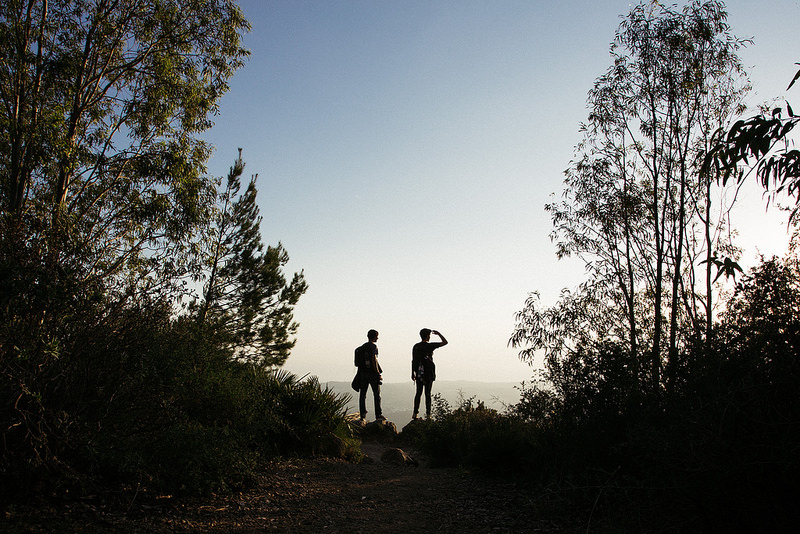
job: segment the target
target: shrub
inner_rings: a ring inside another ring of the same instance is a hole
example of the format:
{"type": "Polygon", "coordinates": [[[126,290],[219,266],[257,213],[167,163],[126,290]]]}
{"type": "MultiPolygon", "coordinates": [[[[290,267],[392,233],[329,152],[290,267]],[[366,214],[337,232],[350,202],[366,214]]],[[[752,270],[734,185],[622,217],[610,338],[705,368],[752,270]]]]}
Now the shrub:
{"type": "Polygon", "coordinates": [[[288,455],[326,455],[354,459],[358,457],[360,449],[359,443],[352,433],[346,418],[346,410],[349,399],[346,395],[339,395],[327,387],[322,387],[316,377],[300,379],[289,372],[260,370],[257,376],[258,387],[263,389],[268,405],[262,406],[265,416],[259,432],[253,434],[252,439],[259,441],[273,454],[288,455]]]}
{"type": "Polygon", "coordinates": [[[492,473],[511,473],[517,471],[526,458],[532,436],[527,425],[521,419],[502,414],[493,409],[486,408],[483,402],[470,398],[461,398],[457,407],[453,410],[438,393],[434,398],[433,419],[425,424],[418,440],[419,446],[429,455],[433,466],[460,466],[473,468],[492,473]]]}
{"type": "MultiPolygon", "coordinates": [[[[56,492],[98,491],[104,488],[140,487],[156,491],[195,494],[229,490],[250,483],[259,467],[278,456],[319,455],[358,458],[359,444],[351,434],[345,418],[346,399],[321,386],[316,378],[299,379],[292,374],[233,360],[229,350],[189,318],[173,318],[167,303],[143,301],[107,312],[91,331],[77,332],[58,348],[58,357],[51,357],[44,373],[17,374],[21,380],[5,382],[3,413],[5,450],[0,465],[3,487],[9,496],[23,488],[34,494],[46,488],[56,492]],[[15,401],[25,390],[24,403],[15,401]],[[25,375],[35,381],[23,383],[25,375]]],[[[6,369],[13,370],[14,359],[3,358],[6,369]]]]}

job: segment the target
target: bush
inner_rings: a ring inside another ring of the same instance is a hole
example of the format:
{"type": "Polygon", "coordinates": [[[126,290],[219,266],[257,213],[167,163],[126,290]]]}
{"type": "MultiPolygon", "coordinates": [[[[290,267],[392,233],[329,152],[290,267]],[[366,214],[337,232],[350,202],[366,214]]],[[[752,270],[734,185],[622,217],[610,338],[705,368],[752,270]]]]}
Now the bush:
{"type": "Polygon", "coordinates": [[[254,434],[253,438],[269,446],[271,453],[283,455],[320,455],[340,457],[353,460],[360,455],[360,443],[353,435],[346,418],[346,410],[349,400],[349,396],[337,394],[327,387],[322,387],[316,377],[300,379],[290,373],[282,371],[262,371],[261,379],[268,405],[262,406],[270,424],[263,426],[260,433],[254,434]]]}
{"type": "Polygon", "coordinates": [[[446,467],[459,466],[478,469],[490,473],[505,474],[516,472],[525,461],[531,446],[532,435],[527,426],[521,419],[504,415],[493,409],[486,408],[483,402],[475,401],[475,398],[461,399],[454,411],[438,393],[434,398],[433,418],[423,425],[417,443],[431,459],[432,465],[446,467]]]}
{"type": "Polygon", "coordinates": [[[316,378],[300,379],[288,373],[233,360],[230,351],[189,318],[173,318],[168,304],[156,301],[112,309],[90,330],[75,329],[72,337],[58,345],[58,354],[46,360],[38,359],[39,373],[17,363],[6,351],[3,362],[9,376],[15,371],[17,378],[3,383],[4,452],[0,468],[5,496],[20,496],[20,487],[35,494],[46,488],[57,493],[131,487],[174,493],[198,494],[239,488],[253,480],[257,469],[278,456],[319,455],[358,458],[359,443],[351,434],[345,418],[346,399],[321,386],[316,378]]]}

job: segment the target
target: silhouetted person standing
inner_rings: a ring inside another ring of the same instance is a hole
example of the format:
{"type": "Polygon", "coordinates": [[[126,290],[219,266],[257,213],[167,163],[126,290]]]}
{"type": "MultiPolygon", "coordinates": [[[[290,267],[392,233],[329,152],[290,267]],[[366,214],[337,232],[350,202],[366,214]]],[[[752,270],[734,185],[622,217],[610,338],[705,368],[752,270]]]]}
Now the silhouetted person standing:
{"type": "Polygon", "coordinates": [[[379,333],[375,330],[370,330],[367,334],[368,341],[361,346],[359,351],[360,355],[358,369],[360,378],[359,405],[360,415],[361,419],[365,419],[367,414],[366,403],[366,395],[368,387],[372,387],[376,420],[384,420],[381,407],[380,391],[381,377],[382,370],[377,360],[378,352],[378,348],[375,343],[377,342],[379,333]]]}
{"type": "Polygon", "coordinates": [[[413,420],[418,418],[420,401],[423,389],[425,393],[426,415],[429,419],[431,410],[431,395],[432,385],[435,379],[435,366],[433,360],[433,351],[438,348],[448,344],[447,340],[437,331],[425,328],[420,331],[421,341],[413,346],[412,353],[412,381],[416,381],[416,392],[414,400],[413,420]],[[430,341],[431,334],[438,336],[441,341],[432,343],[430,341]]]}

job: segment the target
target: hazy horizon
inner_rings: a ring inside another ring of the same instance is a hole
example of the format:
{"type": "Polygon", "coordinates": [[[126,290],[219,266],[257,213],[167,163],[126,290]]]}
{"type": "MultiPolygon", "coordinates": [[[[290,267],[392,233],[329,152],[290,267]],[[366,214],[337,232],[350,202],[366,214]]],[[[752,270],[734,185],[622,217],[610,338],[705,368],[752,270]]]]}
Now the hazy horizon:
{"type": "MultiPolygon", "coordinates": [[[[519,384],[511,382],[490,382],[459,380],[436,380],[433,386],[432,395],[439,395],[449,403],[451,409],[457,408],[461,400],[473,399],[473,406],[480,400],[488,408],[503,412],[507,406],[518,403],[520,396],[519,384]]],[[[415,393],[415,384],[409,380],[408,382],[385,382],[381,387],[382,409],[385,417],[396,425],[400,431],[413,417],[413,400],[415,393]]],[[[347,406],[347,413],[358,413],[358,392],[353,391],[349,381],[329,381],[320,383],[326,385],[336,392],[342,394],[349,394],[351,398],[347,406]]],[[[367,420],[375,420],[372,391],[367,391],[367,420]]],[[[424,396],[421,400],[420,412],[423,416],[425,412],[424,396]]]]}

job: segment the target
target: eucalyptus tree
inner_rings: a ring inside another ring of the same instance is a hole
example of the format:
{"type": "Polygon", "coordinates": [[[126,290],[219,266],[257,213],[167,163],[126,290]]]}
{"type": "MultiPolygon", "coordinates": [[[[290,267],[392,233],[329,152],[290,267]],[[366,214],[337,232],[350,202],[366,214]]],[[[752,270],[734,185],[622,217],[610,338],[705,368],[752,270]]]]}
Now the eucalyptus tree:
{"type": "Polygon", "coordinates": [[[210,148],[196,136],[209,127],[230,76],[240,67],[247,53],[240,45],[241,34],[250,28],[238,7],[230,0],[7,0],[0,5],[0,206],[6,239],[16,235],[21,248],[36,241],[53,272],[70,263],[73,276],[84,283],[129,274],[132,281],[157,271],[167,275],[185,255],[181,245],[207,211],[211,183],[203,174],[210,148]]]}
{"type": "Polygon", "coordinates": [[[198,136],[207,128],[232,75],[248,55],[239,42],[250,26],[232,0],[5,0],[0,3],[0,375],[0,413],[6,450],[31,450],[29,458],[57,457],[56,435],[66,443],[80,405],[110,393],[108,376],[124,362],[143,369],[150,350],[135,319],[167,328],[172,302],[191,273],[196,271],[196,234],[211,213],[215,189],[204,168],[210,149],[198,136]]]}
{"type": "MultiPolygon", "coordinates": [[[[784,194],[795,198],[795,206],[791,213],[790,222],[798,226],[800,210],[800,150],[794,147],[791,136],[800,119],[787,100],[785,114],[782,105],[773,108],[763,107],[759,113],[749,118],[736,121],[730,129],[720,128],[716,133],[704,157],[702,171],[709,179],[717,179],[725,184],[730,181],[739,183],[754,172],[760,184],[770,195],[771,200],[784,194]]],[[[800,70],[798,70],[787,87],[788,92],[800,78],[800,70]]]]}
{"type": "Polygon", "coordinates": [[[207,272],[202,300],[197,308],[198,322],[214,329],[224,344],[232,349],[234,357],[267,366],[278,366],[284,363],[295,343],[293,337],[298,326],[293,320],[293,308],[307,288],[303,273],[295,273],[288,283],[282,271],[290,258],[282,245],[264,247],[261,238],[259,209],[257,203],[256,175],[252,176],[245,190],[241,191],[241,178],[244,168],[240,150],[239,156],[230,170],[217,195],[217,208],[205,233],[204,255],[207,272]]]}
{"type": "MultiPolygon", "coordinates": [[[[598,79],[589,94],[589,119],[581,128],[583,139],[567,172],[563,200],[546,205],[554,224],[553,237],[560,257],[574,255],[584,260],[590,280],[580,290],[591,288],[601,322],[587,324],[582,343],[620,342],[628,347],[632,369],[656,391],[661,385],[663,359],[674,369],[680,345],[713,315],[712,288],[710,282],[701,290],[695,269],[706,269],[708,281],[718,249],[731,249],[725,241],[724,214],[728,208],[699,172],[698,156],[714,133],[738,109],[747,86],[737,52],[742,43],[730,35],[723,4],[717,0],[693,1],[680,10],[648,1],[634,6],[620,25],[611,48],[613,65],[598,79]]],[[[531,316],[543,311],[520,311],[512,345],[534,344],[544,331],[526,328],[531,316]]]]}

